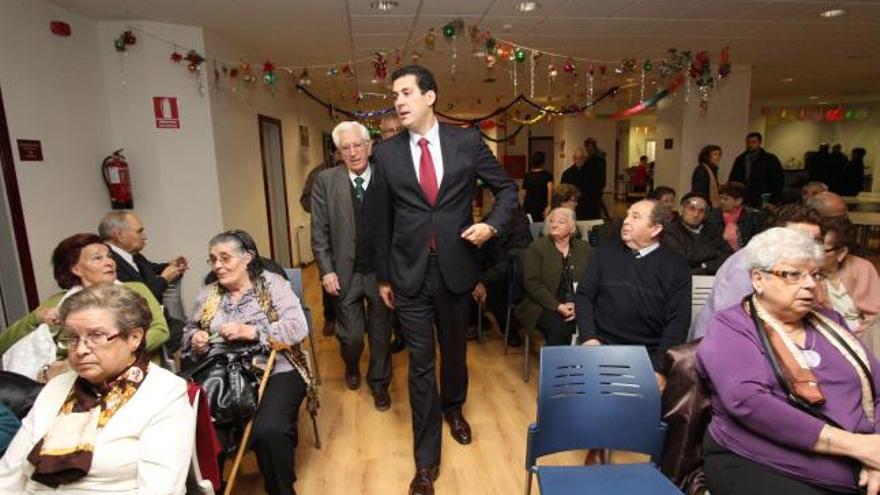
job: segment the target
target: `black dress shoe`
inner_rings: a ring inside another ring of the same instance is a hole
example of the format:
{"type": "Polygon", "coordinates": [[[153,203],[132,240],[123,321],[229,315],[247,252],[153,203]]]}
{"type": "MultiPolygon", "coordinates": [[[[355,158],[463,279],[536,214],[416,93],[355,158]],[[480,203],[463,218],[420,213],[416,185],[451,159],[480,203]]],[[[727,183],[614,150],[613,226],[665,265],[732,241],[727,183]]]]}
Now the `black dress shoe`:
{"type": "Polygon", "coordinates": [[[445,418],[449,426],[452,437],[459,443],[463,445],[471,444],[472,436],[470,425],[465,419],[460,411],[446,413],[445,418]]]}
{"type": "Polygon", "coordinates": [[[346,387],[350,390],[356,390],[360,388],[361,382],[361,378],[358,370],[351,371],[353,372],[346,371],[345,376],[345,381],[346,387]]]}
{"type": "Polygon", "coordinates": [[[373,395],[375,408],[379,411],[386,411],[390,409],[391,405],[391,399],[387,389],[383,387],[384,388],[374,389],[372,393],[373,395]]]}
{"type": "Polygon", "coordinates": [[[418,468],[409,488],[409,495],[434,495],[433,483],[439,476],[439,466],[435,466],[430,468],[418,468]]]}
{"type": "Polygon", "coordinates": [[[403,338],[396,336],[391,340],[390,349],[391,353],[398,353],[404,350],[405,346],[405,342],[403,338]]]}

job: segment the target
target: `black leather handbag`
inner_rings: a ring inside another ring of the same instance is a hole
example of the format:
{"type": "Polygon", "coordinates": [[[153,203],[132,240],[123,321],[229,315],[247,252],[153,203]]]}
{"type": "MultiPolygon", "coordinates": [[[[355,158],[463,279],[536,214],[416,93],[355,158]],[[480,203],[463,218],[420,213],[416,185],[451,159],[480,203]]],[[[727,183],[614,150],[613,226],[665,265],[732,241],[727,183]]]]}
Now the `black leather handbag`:
{"type": "Polygon", "coordinates": [[[212,356],[183,373],[184,377],[199,383],[204,390],[210,404],[212,416],[216,425],[232,425],[244,423],[255,414],[258,402],[257,392],[262,372],[254,363],[254,354],[243,353],[225,353],[212,356]]]}

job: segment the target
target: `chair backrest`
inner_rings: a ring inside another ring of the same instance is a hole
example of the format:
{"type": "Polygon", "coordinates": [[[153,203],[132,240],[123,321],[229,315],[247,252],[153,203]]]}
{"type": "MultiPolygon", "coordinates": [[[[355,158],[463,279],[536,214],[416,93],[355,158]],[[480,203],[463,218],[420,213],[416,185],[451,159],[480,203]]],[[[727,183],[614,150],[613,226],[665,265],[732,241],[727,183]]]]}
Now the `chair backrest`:
{"type": "Polygon", "coordinates": [[[647,351],[643,346],[604,346],[560,346],[542,347],[540,357],[540,374],[536,423],[529,428],[526,462],[528,470],[540,456],[571,450],[600,448],[624,450],[649,454],[655,463],[659,462],[665,440],[666,426],[661,419],[660,393],[647,351]]]}
{"type": "Polygon", "coordinates": [[[291,286],[295,294],[300,301],[306,320],[310,334],[312,330],[312,323],[311,312],[309,308],[305,303],[303,295],[302,276],[302,268],[284,268],[284,272],[291,284],[291,286]]]}
{"type": "Polygon", "coordinates": [[[692,293],[691,297],[692,303],[691,318],[692,322],[697,318],[700,312],[705,305],[712,291],[714,280],[714,276],[698,275],[694,275],[692,278],[692,293]]]}
{"type": "Polygon", "coordinates": [[[181,294],[181,290],[182,276],[167,285],[165,290],[162,295],[162,306],[168,311],[168,315],[178,320],[186,322],[187,318],[181,294]]]}
{"type": "Polygon", "coordinates": [[[543,237],[544,222],[534,222],[529,225],[531,235],[533,240],[543,237]]]}
{"type": "Polygon", "coordinates": [[[596,219],[592,220],[578,221],[576,223],[577,227],[581,234],[582,239],[588,240],[590,231],[596,226],[604,224],[604,220],[600,219],[596,219]]]}

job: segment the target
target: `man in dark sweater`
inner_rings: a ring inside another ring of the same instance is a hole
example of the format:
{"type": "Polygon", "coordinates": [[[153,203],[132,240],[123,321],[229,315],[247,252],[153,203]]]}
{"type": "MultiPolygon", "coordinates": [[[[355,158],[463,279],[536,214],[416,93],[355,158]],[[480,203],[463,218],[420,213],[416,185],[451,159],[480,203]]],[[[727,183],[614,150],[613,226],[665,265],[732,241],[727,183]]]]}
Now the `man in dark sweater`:
{"type": "Polygon", "coordinates": [[[599,149],[594,138],[589,137],[584,142],[584,146],[587,156],[586,160],[582,162],[577,161],[570,167],[564,171],[561,177],[561,183],[575,185],[582,194],[576,208],[577,220],[585,220],[602,218],[604,206],[602,196],[606,182],[606,162],[605,153],[599,149]]]}
{"type": "Polygon", "coordinates": [[[666,209],[656,200],[647,199],[634,203],[628,210],[619,239],[601,245],[591,259],[576,290],[575,303],[580,342],[587,345],[642,345],[647,348],[661,389],[665,386],[665,377],[659,372],[663,370],[663,357],[666,350],[685,341],[690,323],[691,303],[691,275],[685,259],[659,244],[666,209]]]}
{"type": "Polygon", "coordinates": [[[681,215],[676,219],[665,224],[662,239],[662,244],[685,259],[690,267],[691,275],[713,275],[733,251],[723,238],[722,232],[717,225],[706,222],[708,203],[707,198],[700,193],[692,192],[683,197],[681,203],[682,208],[681,215]]]}
{"type": "Polygon", "coordinates": [[[746,188],[746,199],[745,204],[754,208],[762,208],[764,201],[777,205],[782,204],[782,192],[784,185],[784,172],[778,157],[762,148],[762,134],[755,132],[747,134],[746,143],[746,149],[735,160],[729,176],[729,180],[745,184],[746,188]]]}

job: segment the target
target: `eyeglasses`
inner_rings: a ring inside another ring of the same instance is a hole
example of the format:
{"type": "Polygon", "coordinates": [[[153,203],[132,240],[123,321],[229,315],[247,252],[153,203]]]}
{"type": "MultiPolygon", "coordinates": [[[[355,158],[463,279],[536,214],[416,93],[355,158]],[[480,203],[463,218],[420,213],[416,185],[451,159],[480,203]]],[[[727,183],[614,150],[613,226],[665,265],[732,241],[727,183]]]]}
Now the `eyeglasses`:
{"type": "Polygon", "coordinates": [[[82,341],[88,349],[93,349],[104,346],[114,339],[120,336],[119,332],[118,334],[108,335],[104,333],[94,332],[83,337],[75,336],[70,336],[60,337],[58,340],[59,344],[62,348],[76,350],[82,341]]]}
{"type": "Polygon", "coordinates": [[[222,266],[227,267],[237,258],[236,256],[226,255],[222,255],[219,257],[210,256],[205,260],[209,267],[212,267],[219,261],[222,266]]]}
{"type": "Polygon", "coordinates": [[[356,142],[351,144],[342,146],[339,148],[341,152],[348,153],[356,152],[360,152],[364,148],[365,144],[364,142],[356,142]]]}
{"type": "Polygon", "coordinates": [[[830,253],[841,249],[844,246],[835,246],[831,247],[828,247],[824,248],[824,252],[826,253],[830,253]]]}
{"type": "Polygon", "coordinates": [[[761,270],[764,272],[779,277],[789,284],[800,284],[804,282],[807,276],[811,277],[813,281],[818,282],[825,280],[826,275],[820,271],[815,271],[810,273],[802,271],[794,270],[787,271],[785,270],[761,270]]]}

